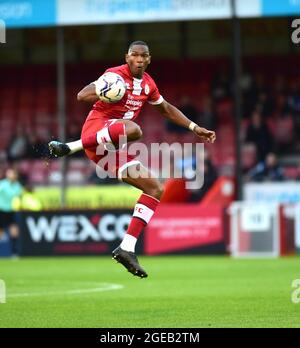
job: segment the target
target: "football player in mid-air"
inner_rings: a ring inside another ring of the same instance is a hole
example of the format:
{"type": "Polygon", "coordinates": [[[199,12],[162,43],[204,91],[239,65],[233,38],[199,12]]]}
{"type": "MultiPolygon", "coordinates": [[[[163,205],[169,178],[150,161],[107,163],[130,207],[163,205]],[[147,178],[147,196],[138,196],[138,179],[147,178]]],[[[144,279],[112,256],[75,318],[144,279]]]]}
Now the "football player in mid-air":
{"type": "MultiPolygon", "coordinates": [[[[80,91],[77,96],[78,101],[82,101],[94,104],[82,128],[81,139],[67,143],[53,141],[49,142],[49,149],[51,154],[58,157],[69,155],[81,150],[85,150],[86,155],[97,164],[104,155],[97,155],[96,150],[99,145],[111,143],[117,146],[120,136],[126,136],[128,142],[140,139],[142,135],[141,128],[134,122],[146,102],[151,104],[165,117],[180,126],[189,129],[202,140],[213,144],[216,138],[215,132],[201,127],[190,120],[179,110],[165,100],[160,94],[155,82],[145,71],[150,63],[151,59],[148,45],[142,41],[135,41],[130,44],[128,51],[125,56],[126,64],[108,69],[105,71],[117,73],[124,78],[127,88],[124,97],[118,102],[111,104],[99,100],[99,89],[96,81],[89,84],[80,91]]],[[[121,180],[140,189],[142,193],[136,204],[130,224],[122,242],[112,253],[114,259],[121,263],[132,274],[142,278],[147,277],[146,271],[141,267],[135,254],[135,246],[140,234],[153,215],[163,193],[163,185],[144,167],[133,157],[127,155],[127,162],[119,165],[118,160],[115,169],[115,175],[121,180]],[[139,172],[139,176],[133,174],[139,172]]]]}

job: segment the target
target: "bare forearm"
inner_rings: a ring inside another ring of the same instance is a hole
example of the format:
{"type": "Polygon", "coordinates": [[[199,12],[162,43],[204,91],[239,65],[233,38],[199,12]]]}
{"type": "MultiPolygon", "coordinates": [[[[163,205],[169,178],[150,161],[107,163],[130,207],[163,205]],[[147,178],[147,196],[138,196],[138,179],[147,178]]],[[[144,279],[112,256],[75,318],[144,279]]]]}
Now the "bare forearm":
{"type": "Polygon", "coordinates": [[[186,117],[181,111],[174,106],[169,103],[165,101],[164,101],[160,104],[156,105],[156,107],[161,114],[168,119],[178,125],[191,130],[196,135],[203,140],[212,143],[216,140],[216,136],[214,131],[210,131],[206,129],[199,126],[186,117]]]}
{"type": "Polygon", "coordinates": [[[170,120],[172,122],[176,124],[185,128],[189,128],[189,126],[191,122],[191,120],[186,117],[181,111],[174,106],[168,103],[165,107],[165,109],[166,110],[162,111],[163,116],[170,120]]]}
{"type": "Polygon", "coordinates": [[[94,103],[99,100],[99,96],[96,94],[95,89],[95,85],[92,83],[82,89],[77,95],[77,100],[79,101],[83,101],[89,103],[94,103]]]}

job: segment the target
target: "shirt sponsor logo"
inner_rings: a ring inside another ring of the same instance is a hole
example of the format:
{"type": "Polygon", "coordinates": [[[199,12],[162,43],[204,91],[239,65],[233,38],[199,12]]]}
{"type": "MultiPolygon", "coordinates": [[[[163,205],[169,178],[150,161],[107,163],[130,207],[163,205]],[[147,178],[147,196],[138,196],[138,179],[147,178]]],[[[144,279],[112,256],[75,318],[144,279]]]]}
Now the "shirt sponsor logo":
{"type": "Polygon", "coordinates": [[[131,106],[138,107],[142,107],[143,103],[142,101],[134,100],[128,98],[126,102],[126,105],[131,106]]]}

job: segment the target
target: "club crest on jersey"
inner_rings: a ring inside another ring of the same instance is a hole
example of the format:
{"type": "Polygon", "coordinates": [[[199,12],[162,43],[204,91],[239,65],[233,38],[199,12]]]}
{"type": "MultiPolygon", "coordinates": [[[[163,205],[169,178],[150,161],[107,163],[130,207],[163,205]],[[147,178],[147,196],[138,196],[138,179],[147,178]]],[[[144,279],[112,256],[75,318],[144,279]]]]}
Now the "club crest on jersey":
{"type": "Polygon", "coordinates": [[[145,94],[148,95],[150,91],[149,85],[147,84],[146,83],[145,87],[144,91],[145,89],[145,94]]]}

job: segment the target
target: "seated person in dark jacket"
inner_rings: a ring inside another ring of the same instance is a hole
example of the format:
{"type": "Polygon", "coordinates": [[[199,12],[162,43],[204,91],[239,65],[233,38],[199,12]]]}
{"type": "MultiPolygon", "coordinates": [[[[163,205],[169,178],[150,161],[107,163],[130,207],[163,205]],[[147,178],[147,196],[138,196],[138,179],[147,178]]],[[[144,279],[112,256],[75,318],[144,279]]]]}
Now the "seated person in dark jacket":
{"type": "Polygon", "coordinates": [[[217,171],[209,157],[209,152],[203,153],[205,154],[199,153],[197,158],[194,153],[192,154],[185,153],[185,159],[182,161],[178,161],[177,165],[181,166],[184,171],[187,180],[195,180],[195,171],[203,171],[203,182],[202,186],[197,189],[191,189],[189,193],[189,202],[200,202],[213,185],[217,179],[218,175],[217,171]]]}
{"type": "Polygon", "coordinates": [[[251,170],[250,171],[248,175],[248,179],[251,181],[261,182],[262,181],[283,181],[284,177],[282,169],[278,164],[276,155],[273,153],[269,153],[266,157],[265,161],[260,162],[251,170]]]}
{"type": "Polygon", "coordinates": [[[198,190],[191,190],[191,194],[190,199],[191,202],[200,202],[216,181],[218,177],[218,174],[216,169],[209,158],[204,159],[204,179],[203,186],[198,190]]]}
{"type": "Polygon", "coordinates": [[[273,150],[273,146],[274,140],[272,135],[266,123],[262,118],[261,114],[255,110],[251,116],[251,120],[246,131],[246,136],[245,143],[251,143],[255,144],[257,152],[258,160],[263,161],[268,153],[273,150]]]}

